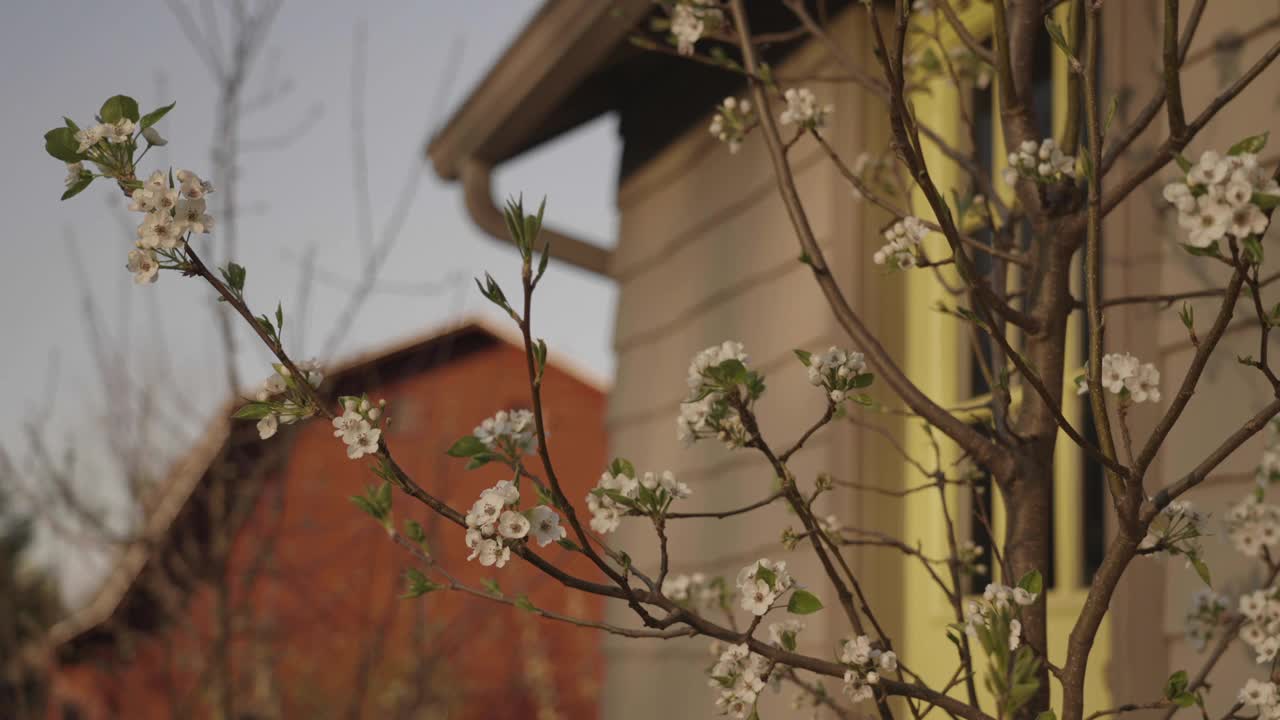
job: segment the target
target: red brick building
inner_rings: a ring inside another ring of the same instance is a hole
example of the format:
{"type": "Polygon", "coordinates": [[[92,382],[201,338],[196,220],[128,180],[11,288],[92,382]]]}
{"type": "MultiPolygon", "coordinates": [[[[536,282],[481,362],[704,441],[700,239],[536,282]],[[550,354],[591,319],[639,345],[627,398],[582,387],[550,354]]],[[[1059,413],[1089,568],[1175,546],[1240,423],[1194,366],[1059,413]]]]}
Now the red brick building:
{"type": "MultiPolygon", "coordinates": [[[[404,569],[422,565],[348,500],[376,481],[368,461],[349,461],[327,422],[313,420],[263,442],[250,422],[216,421],[203,442],[177,467],[148,510],[147,542],[128,547],[94,599],[53,631],[50,718],[84,720],[217,717],[229,705],[233,718],[594,718],[601,666],[597,632],[539,619],[517,609],[457,593],[436,592],[419,599],[402,599],[404,569]]],[[[465,472],[464,462],[444,455],[450,444],[498,409],[526,407],[529,403],[524,351],[511,336],[482,322],[471,323],[352,363],[327,377],[322,390],[329,397],[363,392],[386,401],[390,421],[386,437],[399,463],[427,490],[463,510],[505,474],[496,466],[465,472]]],[[[570,498],[583,498],[605,465],[604,392],[598,383],[552,358],[544,380],[550,448],[570,498]]],[[[600,617],[599,599],[568,592],[516,559],[501,570],[467,562],[462,531],[399,495],[392,510],[399,528],[411,517],[424,525],[430,550],[439,563],[472,587],[492,577],[509,597],[524,593],[538,607],[591,618],[600,617]]],[[[592,570],[553,544],[542,555],[587,577],[592,570]]]]}

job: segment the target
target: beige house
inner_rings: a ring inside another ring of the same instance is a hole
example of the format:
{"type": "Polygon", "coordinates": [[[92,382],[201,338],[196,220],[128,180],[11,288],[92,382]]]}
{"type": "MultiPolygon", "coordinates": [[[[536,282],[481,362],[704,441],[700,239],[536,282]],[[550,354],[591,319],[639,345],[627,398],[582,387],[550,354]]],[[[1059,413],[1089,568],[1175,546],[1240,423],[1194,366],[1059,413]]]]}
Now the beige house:
{"type": "MultiPolygon", "coordinates": [[[[715,103],[744,89],[733,74],[637,47],[627,40],[656,12],[650,0],[548,0],[429,146],[439,176],[464,184],[467,209],[479,226],[502,242],[507,238],[489,176],[494,166],[604,113],[618,114],[623,152],[617,199],[620,235],[613,251],[556,232],[552,251],[560,260],[616,281],[620,296],[613,339],[618,369],[607,411],[612,452],[643,468],[671,469],[696,489],[689,509],[725,509],[771,493],[772,472],[756,457],[708,442],[683,450],[674,432],[687,364],[694,352],[728,338],[741,340],[770,384],[761,407],[764,434],[784,441],[821,414],[822,400],[807,384],[791,350],[847,343],[799,254],[761,139],[752,136],[735,155],[706,131],[715,103]]],[[[963,328],[930,307],[945,295],[929,272],[885,273],[870,260],[888,215],[855,198],[821,148],[806,138],[790,153],[810,221],[847,296],[915,382],[946,406],[980,397],[963,328]]],[[[1201,582],[1179,562],[1140,560],[1131,571],[1112,607],[1091,663],[1090,708],[1156,698],[1171,671],[1200,665],[1182,630],[1188,599],[1201,582]]],[[[706,641],[622,642],[609,638],[606,717],[704,717],[713,714],[706,641]]],[[[1179,292],[1222,283],[1170,241],[1178,229],[1158,198],[1165,174],[1141,189],[1106,222],[1105,295],[1179,292]]],[[[1097,470],[1070,452],[1062,452],[1055,483],[1054,562],[1050,574],[1051,657],[1057,660],[1107,536],[1110,521],[1097,470]]],[[[943,632],[950,611],[922,571],[882,549],[849,553],[905,662],[940,685],[955,664],[943,632]]],[[[1256,326],[1242,313],[1152,474],[1154,484],[1173,482],[1269,396],[1257,373],[1234,364],[1235,355],[1256,354],[1256,326]]],[[[821,595],[821,571],[804,547],[788,553],[779,540],[794,519],[778,508],[763,514],[680,525],[672,531],[675,569],[728,575],[757,557],[782,558],[821,595]]],[[[1275,31],[1250,32],[1255,20],[1280,9],[1273,0],[1219,0],[1204,17],[1185,71],[1188,114],[1193,115],[1277,40],[1275,31]]],[[[1129,1],[1105,5],[1104,92],[1121,97],[1115,128],[1124,128],[1148,101],[1159,65],[1159,3],[1129,1]]],[[[879,435],[848,423],[824,428],[796,458],[797,475],[811,478],[820,472],[888,489],[905,488],[921,479],[879,435]]],[[[1158,363],[1170,395],[1194,352],[1173,310],[1136,303],[1107,311],[1109,345],[1158,363]]],[[[893,533],[927,550],[945,547],[936,499],[918,493],[905,500],[845,491],[826,495],[827,508],[854,525],[893,533]]],[[[845,159],[888,146],[885,103],[848,83],[812,84],[821,101],[836,108],[826,136],[845,159]]],[[[915,98],[917,110],[940,135],[962,145],[958,102],[975,109],[994,158],[1003,158],[986,90],[935,82],[915,98]]],[[[1280,71],[1271,69],[1191,145],[1190,154],[1269,129],[1280,71]]],[[[1249,489],[1263,440],[1255,438],[1191,498],[1217,518],[1249,489]]],[[[801,42],[776,48],[770,58],[779,76],[809,76],[837,68],[820,46],[801,42]]],[[[870,40],[862,14],[834,2],[834,36],[870,63],[870,40]]],[[[1241,586],[1241,568],[1219,530],[1205,542],[1219,590],[1241,586]]],[[[845,628],[834,612],[809,616],[801,647],[828,655],[845,628]]],[[[1243,649],[1233,649],[1215,672],[1224,689],[1211,696],[1211,708],[1227,704],[1252,666],[1243,649]]],[[[928,442],[918,423],[872,414],[865,421],[888,430],[912,455],[927,456],[928,442]]],[[[1067,71],[1061,55],[1046,50],[1043,65],[1045,117],[1060,103],[1067,71]]],[[[640,563],[655,563],[656,544],[649,529],[636,522],[620,531],[616,541],[640,563]]],[[[755,30],[794,27],[784,8],[752,2],[755,30]]],[[[979,39],[990,33],[990,3],[961,3],[965,24],[979,39]]],[[[1134,145],[1136,157],[1150,152],[1167,132],[1160,118],[1134,145]]],[[[959,173],[940,158],[931,164],[941,185],[958,184],[959,173]]],[[[1195,301],[1199,317],[1210,317],[1216,306],[1211,299],[1195,301]]],[[[1083,410],[1072,392],[1067,414],[1079,424],[1083,410]]],[[[768,698],[761,710],[786,707],[790,697],[768,698]]],[[[1136,411],[1138,426],[1155,421],[1153,410],[1136,411]]],[[[965,531],[981,542],[980,529],[965,516],[965,531]]],[[[630,620],[620,605],[615,619],[630,620]]]]}

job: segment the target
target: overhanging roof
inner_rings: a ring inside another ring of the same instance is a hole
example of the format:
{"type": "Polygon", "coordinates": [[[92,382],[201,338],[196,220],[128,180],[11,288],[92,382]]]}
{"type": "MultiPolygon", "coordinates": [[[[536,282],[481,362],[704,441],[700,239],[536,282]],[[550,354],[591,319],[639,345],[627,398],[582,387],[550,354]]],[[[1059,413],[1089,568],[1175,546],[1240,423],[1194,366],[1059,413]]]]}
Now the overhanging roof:
{"type": "Polygon", "coordinates": [[[448,180],[460,179],[464,162],[473,159],[495,165],[546,139],[590,119],[607,109],[597,93],[582,92],[581,84],[601,69],[653,8],[653,0],[547,0],[428,146],[427,152],[439,176],[448,180]]]}
{"type": "MultiPolygon", "coordinates": [[[[739,90],[744,82],[740,75],[669,54],[642,49],[627,41],[632,34],[645,30],[650,16],[666,17],[654,0],[547,0],[427,147],[427,153],[439,177],[463,182],[466,207],[475,224],[498,241],[510,242],[500,209],[492,196],[491,171],[498,164],[610,111],[619,113],[623,147],[620,175],[624,178],[691,125],[705,120],[715,100],[739,90]]],[[[611,252],[594,243],[544,227],[554,258],[605,277],[611,273],[611,252]]],[[[797,20],[781,3],[752,2],[748,8],[753,29],[767,32],[796,26],[797,20]]],[[[801,44],[793,38],[761,48],[768,61],[775,62],[801,44]]],[[[829,8],[833,13],[849,6],[849,0],[832,0],[829,8]]]]}

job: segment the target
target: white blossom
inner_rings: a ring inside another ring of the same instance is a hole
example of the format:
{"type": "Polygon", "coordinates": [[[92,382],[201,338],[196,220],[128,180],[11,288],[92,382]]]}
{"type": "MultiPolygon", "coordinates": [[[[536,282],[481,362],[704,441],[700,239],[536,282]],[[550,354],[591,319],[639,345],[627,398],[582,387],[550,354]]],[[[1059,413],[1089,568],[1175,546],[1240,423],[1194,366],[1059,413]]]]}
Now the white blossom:
{"type": "Polygon", "coordinates": [[[212,232],[214,224],[213,217],[206,212],[206,201],[201,197],[191,197],[184,195],[178,199],[174,212],[174,222],[182,233],[190,232],[205,234],[212,232]]]}
{"type": "Polygon", "coordinates": [[[560,525],[559,515],[547,505],[538,505],[529,511],[528,517],[531,525],[529,533],[541,548],[566,537],[566,529],[560,525]]]}
{"type": "Polygon", "coordinates": [[[876,265],[890,265],[899,269],[908,269],[916,267],[919,257],[919,251],[921,243],[928,233],[928,229],[918,217],[906,216],[886,230],[883,235],[886,242],[872,257],[876,265]]]}
{"type": "Polygon", "coordinates": [[[134,274],[134,281],[138,284],[154,283],[158,277],[159,263],[154,253],[149,249],[135,249],[128,252],[127,269],[134,274]]]}
{"type": "Polygon", "coordinates": [[[536,447],[535,424],[532,412],[525,409],[498,411],[493,417],[485,419],[473,431],[473,435],[492,451],[508,454],[532,453],[536,447]]]}
{"type": "Polygon", "coordinates": [[[1054,183],[1076,178],[1076,159],[1072,156],[1065,155],[1054,139],[1047,138],[1041,141],[1030,140],[1022,142],[1016,151],[1010,152],[1007,158],[1009,166],[1002,170],[1004,181],[1012,187],[1019,177],[1025,177],[1039,183],[1054,183]]]}
{"type": "MultiPolygon", "coordinates": [[[[1104,389],[1123,398],[1136,403],[1160,401],[1161,395],[1159,387],[1160,373],[1153,363],[1142,363],[1130,353],[1110,353],[1103,356],[1101,365],[1100,380],[1104,389]]],[[[1079,394],[1084,394],[1089,390],[1087,377],[1081,377],[1076,380],[1079,394]]]]}
{"type": "Polygon", "coordinates": [[[1270,222],[1267,215],[1255,201],[1256,196],[1269,197],[1273,202],[1280,193],[1280,185],[1260,167],[1256,154],[1246,153],[1225,156],[1208,149],[1182,178],[1165,186],[1162,192],[1163,198],[1177,209],[1177,224],[1188,232],[1185,245],[1202,249],[1214,246],[1226,236],[1240,241],[1252,236],[1261,237],[1270,222]]]}
{"type": "Polygon", "coordinates": [[[128,142],[132,137],[135,127],[135,123],[131,120],[127,118],[122,118],[114,123],[103,124],[103,135],[108,142],[115,144],[122,144],[128,142]]]}
{"type": "Polygon", "coordinates": [[[756,122],[751,102],[744,98],[740,100],[731,96],[724,99],[722,103],[716,109],[716,114],[713,118],[709,128],[710,133],[720,141],[727,145],[731,154],[736,154],[740,148],[746,134],[756,122]]]}
{"type": "Polygon", "coordinates": [[[710,371],[731,360],[735,360],[745,365],[750,361],[741,342],[727,341],[705,349],[695,355],[688,368],[687,379],[690,394],[682,404],[677,419],[677,438],[687,447],[702,438],[715,437],[731,448],[743,446],[747,441],[747,432],[736,409],[726,401],[724,389],[709,376],[710,371]]]}
{"type": "Polygon", "coordinates": [[[273,413],[265,416],[258,421],[257,425],[257,429],[259,433],[260,439],[266,440],[275,435],[277,431],[279,423],[278,417],[273,413]]]}
{"type": "Polygon", "coordinates": [[[179,191],[182,196],[191,199],[202,199],[207,195],[214,191],[213,184],[202,179],[195,173],[189,170],[184,169],[177,172],[175,176],[179,184],[179,191]]]}
{"type": "Polygon", "coordinates": [[[790,650],[794,649],[796,636],[805,628],[805,624],[797,619],[792,618],[783,621],[769,624],[770,643],[778,647],[790,650]]]}
{"type": "Polygon", "coordinates": [[[349,459],[358,459],[368,454],[375,454],[378,450],[381,431],[378,427],[362,432],[347,446],[347,454],[349,459]]]}
{"type": "Polygon", "coordinates": [[[765,615],[777,599],[794,585],[793,581],[786,569],[785,561],[771,561],[767,559],[761,559],[756,562],[743,568],[738,575],[736,583],[742,608],[757,616],[765,615]]]}
{"type": "MultiPolygon", "coordinates": [[[[366,434],[372,429],[371,425],[361,413],[354,409],[349,409],[343,414],[333,419],[332,424],[335,429],[334,436],[342,439],[344,443],[350,445],[356,442],[360,436],[366,434]]],[[[283,390],[284,379],[278,375],[268,380],[267,388],[281,387],[277,392],[283,390]],[[279,382],[273,379],[279,377],[279,382]]]]}
{"type": "Polygon", "coordinates": [[[819,106],[816,97],[812,91],[807,88],[789,88],[783,93],[787,106],[780,116],[780,122],[785,125],[794,124],[804,129],[819,129],[825,126],[829,115],[834,112],[834,105],[819,106]]]}
{"type": "Polygon", "coordinates": [[[500,517],[498,523],[499,533],[505,538],[511,540],[519,539],[525,537],[529,532],[531,523],[528,518],[517,512],[508,510],[503,512],[500,517]]]}
{"type": "Polygon", "coordinates": [[[692,55],[696,42],[706,33],[708,22],[716,26],[723,20],[723,12],[717,8],[711,7],[712,0],[679,0],[672,10],[670,30],[677,42],[677,52],[682,55],[692,55]]]}
{"type": "Polygon", "coordinates": [[[103,140],[106,136],[107,126],[99,124],[85,129],[78,130],[74,136],[78,143],[78,152],[83,155],[91,148],[103,140]]]}
{"type": "Polygon", "coordinates": [[[65,186],[69,188],[78,182],[85,171],[83,164],[79,162],[66,164],[67,174],[65,181],[65,186]]]}
{"type": "Polygon", "coordinates": [[[141,135],[151,146],[162,147],[168,144],[167,140],[161,136],[159,132],[153,127],[148,126],[141,131],[141,135]]]}

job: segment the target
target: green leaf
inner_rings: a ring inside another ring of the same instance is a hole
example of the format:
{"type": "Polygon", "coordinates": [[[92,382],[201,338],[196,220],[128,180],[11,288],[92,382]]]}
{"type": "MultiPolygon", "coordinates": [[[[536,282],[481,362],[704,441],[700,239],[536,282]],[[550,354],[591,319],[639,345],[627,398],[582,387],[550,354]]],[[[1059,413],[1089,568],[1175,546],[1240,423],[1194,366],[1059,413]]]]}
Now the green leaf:
{"type": "Polygon", "coordinates": [[[794,632],[784,632],[781,637],[783,648],[790,652],[794,652],[796,649],[796,637],[794,632]]]}
{"type": "Polygon", "coordinates": [[[176,106],[176,101],[166,106],[161,107],[154,110],[141,117],[139,123],[141,128],[144,129],[152,126],[167,114],[171,110],[176,106]]]}
{"type": "Polygon", "coordinates": [[[276,326],[279,331],[283,331],[283,319],[282,304],[278,302],[277,310],[275,314],[276,320],[276,326]]]}
{"type": "Polygon", "coordinates": [[[378,520],[382,520],[382,513],[370,500],[365,497],[356,495],[358,496],[350,496],[349,500],[364,512],[378,520]]]}
{"type": "Polygon", "coordinates": [[[241,419],[254,420],[263,418],[272,413],[271,406],[265,403],[254,402],[245,405],[236,410],[233,414],[233,419],[241,419]]]}
{"type": "Polygon", "coordinates": [[[139,118],[139,109],[137,103],[133,98],[123,95],[117,95],[108,99],[101,107],[99,114],[103,123],[114,123],[124,118],[137,122],[139,118]]]}
{"type": "Polygon", "coordinates": [[[1183,173],[1189,172],[1193,166],[1192,162],[1180,153],[1175,153],[1174,160],[1183,173]]]}
{"type": "Polygon", "coordinates": [[[875,375],[871,373],[864,373],[854,377],[849,387],[860,389],[868,387],[873,384],[875,375]]]}
{"type": "Polygon", "coordinates": [[[1203,248],[1195,247],[1187,244],[1182,245],[1183,249],[1188,253],[1194,256],[1199,256],[1220,257],[1221,253],[1216,241],[1214,244],[1203,248]]]}
{"type": "Polygon", "coordinates": [[[502,592],[497,581],[491,578],[485,578],[481,582],[488,592],[496,596],[502,596],[502,592]]]}
{"type": "Polygon", "coordinates": [[[377,489],[373,496],[378,505],[384,512],[390,510],[392,506],[391,487],[390,483],[384,481],[377,489]]]}
{"type": "Polygon", "coordinates": [[[1109,106],[1102,128],[1102,137],[1106,136],[1113,121],[1118,111],[1119,103],[1119,95],[1113,95],[1110,102],[1109,106]]]}
{"type": "Polygon", "coordinates": [[[429,580],[418,570],[411,568],[405,572],[405,577],[407,584],[407,590],[405,594],[401,596],[404,599],[410,599],[420,597],[423,595],[443,588],[444,586],[433,582],[429,580]]]}
{"type": "Polygon", "coordinates": [[[1178,695],[1172,699],[1175,705],[1182,708],[1190,707],[1199,703],[1199,698],[1197,694],[1185,692],[1178,695]]]}
{"type": "Polygon", "coordinates": [[[713,379],[727,385],[734,385],[746,382],[748,376],[748,372],[745,366],[740,360],[734,359],[729,359],[707,370],[707,374],[713,379]]]}
{"type": "Polygon", "coordinates": [[[796,349],[792,351],[802,363],[807,367],[810,365],[812,353],[804,350],[796,349]]]}
{"type": "Polygon", "coordinates": [[[636,478],[636,471],[632,463],[624,458],[616,458],[611,462],[609,470],[614,476],[621,475],[632,478],[636,478]]]}
{"type": "Polygon", "coordinates": [[[1189,561],[1201,579],[1207,586],[1212,587],[1210,571],[1206,563],[1198,556],[1188,556],[1189,561]]]}
{"type": "Polygon", "coordinates": [[[414,542],[421,543],[425,538],[425,534],[424,529],[420,523],[415,520],[409,519],[406,523],[406,536],[414,542]]]}
{"type": "Polygon", "coordinates": [[[1270,195],[1254,192],[1251,197],[1251,202],[1264,211],[1273,209],[1280,205],[1280,196],[1270,195]]]}
{"type": "Polygon", "coordinates": [[[92,174],[88,172],[82,172],[74,183],[68,187],[61,197],[64,201],[79,194],[90,185],[94,178],[92,174]]]}
{"type": "Polygon", "coordinates": [[[479,468],[493,461],[498,459],[498,455],[488,452],[483,452],[471,457],[464,469],[468,471],[479,468]]]}
{"type": "Polygon", "coordinates": [[[1024,575],[1018,582],[1018,586],[1028,592],[1038,595],[1043,591],[1043,577],[1039,571],[1033,569],[1024,575]]]}
{"type": "Polygon", "coordinates": [[[515,599],[514,604],[516,607],[529,612],[535,612],[537,609],[535,605],[530,601],[526,595],[521,594],[515,599]]]}
{"type": "Polygon", "coordinates": [[[823,608],[821,601],[815,596],[808,592],[803,590],[796,590],[792,594],[788,603],[787,609],[790,613],[802,615],[814,613],[823,608]]]}
{"type": "Polygon", "coordinates": [[[558,545],[570,551],[577,552],[581,550],[578,545],[572,541],[567,539],[561,539],[556,541],[558,545]]]}
{"type": "Polygon", "coordinates": [[[1179,318],[1188,330],[1192,330],[1194,325],[1194,307],[1185,301],[1179,313],[1179,318]]]}
{"type": "Polygon", "coordinates": [[[1075,60],[1074,56],[1066,39],[1063,29],[1055,20],[1051,14],[1045,14],[1044,22],[1047,31],[1056,46],[1070,59],[1075,60]]]}
{"type": "Polygon", "coordinates": [[[770,569],[762,565],[758,565],[755,570],[755,577],[759,580],[763,580],[772,590],[775,586],[777,581],[776,574],[770,569]]]}
{"type": "Polygon", "coordinates": [[[55,158],[66,163],[75,163],[83,158],[78,151],[79,143],[75,138],[75,131],[68,127],[60,127],[49,131],[44,135],[46,152],[55,158]]]}
{"type": "Polygon", "coordinates": [[[1235,156],[1247,153],[1251,154],[1255,154],[1261,151],[1265,146],[1268,140],[1269,131],[1261,134],[1247,137],[1232,145],[1227,152],[1227,156],[1235,156]]]}
{"type": "Polygon", "coordinates": [[[1189,684],[1189,680],[1188,673],[1184,670],[1179,670],[1171,675],[1166,683],[1164,690],[1164,697],[1171,700],[1185,691],[1189,684]]]}
{"type": "Polygon", "coordinates": [[[1255,235],[1251,235],[1244,238],[1241,242],[1242,247],[1246,260],[1254,264],[1262,264],[1264,252],[1259,238],[1255,235]]]}
{"type": "Polygon", "coordinates": [[[472,435],[467,435],[455,442],[446,452],[447,455],[454,457],[472,457],[488,450],[484,443],[472,435]]]}

